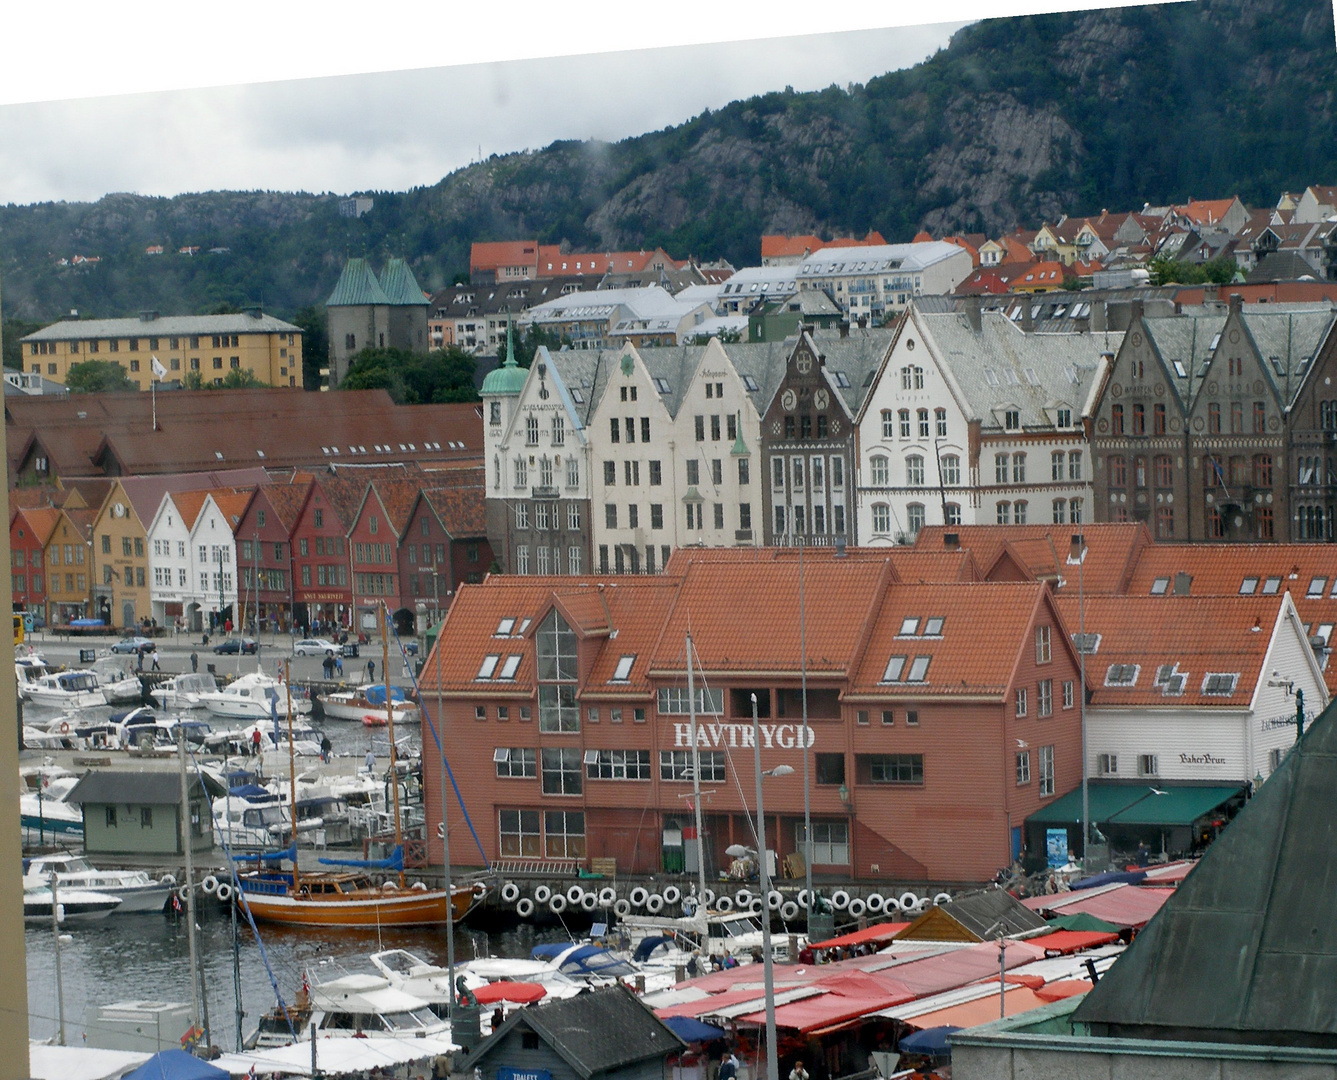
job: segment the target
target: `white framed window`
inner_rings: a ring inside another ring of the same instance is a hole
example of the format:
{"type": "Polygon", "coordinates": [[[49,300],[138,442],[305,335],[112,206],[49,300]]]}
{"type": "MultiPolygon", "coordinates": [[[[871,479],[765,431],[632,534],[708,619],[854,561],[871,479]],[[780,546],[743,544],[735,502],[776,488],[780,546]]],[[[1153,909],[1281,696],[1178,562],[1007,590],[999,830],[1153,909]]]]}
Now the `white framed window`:
{"type": "Polygon", "coordinates": [[[1052,679],[1042,679],[1037,683],[1037,716],[1043,718],[1051,716],[1053,712],[1052,689],[1052,679]]]}
{"type": "Polygon", "coordinates": [[[1024,483],[1026,480],[1026,453],[1018,452],[1012,455],[1012,478],[1014,483],[1024,483]]]}
{"type": "Polygon", "coordinates": [[[1140,754],[1138,757],[1138,775],[1144,777],[1155,777],[1159,775],[1158,760],[1158,755],[1154,754],[1140,754]]]}
{"type": "MultiPolygon", "coordinates": [[[[829,822],[813,821],[812,826],[811,861],[815,865],[849,865],[850,861],[848,822],[829,822]]],[[[795,828],[796,850],[805,851],[806,836],[803,822],[797,822],[795,828]]]]}
{"type": "Polygon", "coordinates": [[[636,657],[635,653],[630,655],[623,655],[620,657],[613,674],[609,681],[612,682],[625,682],[629,681],[630,674],[636,657]]]}
{"type": "Polygon", "coordinates": [[[499,654],[489,654],[484,657],[475,678],[478,680],[486,680],[491,679],[496,668],[500,660],[499,654]]]}
{"type": "Polygon", "coordinates": [[[1031,767],[1029,750],[1023,750],[1016,753],[1016,780],[1018,787],[1028,784],[1031,779],[1031,767]]]}
{"type": "Polygon", "coordinates": [[[1026,688],[1017,688],[1015,692],[1015,716],[1019,718],[1026,716],[1028,711],[1028,692],[1026,688]]]}
{"type": "Polygon", "coordinates": [[[888,504],[875,502],[872,506],[872,524],[874,534],[883,535],[889,534],[891,525],[890,508],[888,504]]]}
{"type": "Polygon", "coordinates": [[[995,455],[995,482],[998,484],[1007,484],[1009,476],[1009,455],[1005,453],[999,453],[995,455]]]}
{"type": "Polygon", "coordinates": [[[889,458],[884,455],[877,454],[870,457],[870,485],[877,487],[884,487],[889,485],[889,458]]]}
{"type": "Polygon", "coordinates": [[[996,506],[996,523],[1000,525],[1006,525],[1011,523],[1011,504],[1007,501],[1000,501],[996,506]]]}
{"type": "Polygon", "coordinates": [[[1082,456],[1082,452],[1078,450],[1068,452],[1068,479],[1072,481],[1081,481],[1083,475],[1082,456]]]}
{"type": "Polygon", "coordinates": [[[1062,451],[1054,451],[1051,455],[1051,481],[1062,481],[1064,478],[1065,462],[1065,453],[1062,451]]]}
{"type": "Polygon", "coordinates": [[[889,441],[895,437],[895,426],[893,410],[885,409],[881,411],[881,422],[882,438],[889,441]]]}
{"type": "Polygon", "coordinates": [[[942,462],[942,478],[945,486],[958,486],[961,482],[960,456],[953,454],[943,455],[942,462]]]}
{"type": "Polygon", "coordinates": [[[1074,691],[1075,687],[1073,680],[1065,680],[1062,684],[1062,707],[1066,710],[1074,707],[1075,697],[1074,691]]]}
{"type": "Polygon", "coordinates": [[[920,455],[915,454],[907,456],[905,460],[906,472],[906,483],[910,486],[922,486],[924,482],[924,458],[920,455]]]}
{"type": "Polygon", "coordinates": [[[926,517],[925,505],[917,503],[911,503],[906,506],[907,522],[907,528],[911,535],[916,535],[924,528],[926,517]]]}
{"type": "Polygon", "coordinates": [[[1041,797],[1050,797],[1054,795],[1055,787],[1054,746],[1048,745],[1039,748],[1038,762],[1039,766],[1039,793],[1041,797]]]}
{"type": "Polygon", "coordinates": [[[1035,634],[1036,663],[1047,663],[1052,660],[1051,629],[1047,624],[1036,627],[1035,634]]]}
{"type": "Polygon", "coordinates": [[[947,525],[960,525],[962,521],[960,504],[954,503],[947,503],[944,507],[944,523],[947,525]]]}
{"type": "Polygon", "coordinates": [[[1118,758],[1117,754],[1105,753],[1097,754],[1096,765],[1096,771],[1097,775],[1106,776],[1114,776],[1118,774],[1118,758]]]}

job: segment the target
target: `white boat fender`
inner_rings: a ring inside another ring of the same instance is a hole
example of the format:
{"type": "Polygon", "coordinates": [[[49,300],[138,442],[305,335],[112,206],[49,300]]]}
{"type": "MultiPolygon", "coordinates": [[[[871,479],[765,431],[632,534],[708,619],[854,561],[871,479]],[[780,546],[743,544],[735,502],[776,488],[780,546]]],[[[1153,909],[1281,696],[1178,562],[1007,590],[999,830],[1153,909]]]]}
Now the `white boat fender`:
{"type": "Polygon", "coordinates": [[[472,887],[472,892],[475,899],[481,899],[486,895],[487,887],[483,882],[475,882],[472,887]]]}
{"type": "Polygon", "coordinates": [[[777,890],[772,889],[767,895],[766,902],[768,908],[772,911],[778,911],[782,906],[785,901],[784,895],[777,890]]]}
{"type": "Polygon", "coordinates": [[[617,897],[615,889],[611,887],[605,887],[599,891],[597,899],[599,906],[606,907],[611,907],[616,903],[617,897]]]}
{"type": "Polygon", "coordinates": [[[516,904],[515,909],[517,915],[521,918],[528,918],[533,915],[535,908],[535,904],[534,900],[528,897],[522,897],[516,904]]]}
{"type": "Polygon", "coordinates": [[[176,881],[175,876],[169,873],[163,875],[159,880],[159,884],[175,885],[176,881]]]}
{"type": "Polygon", "coordinates": [[[565,894],[569,905],[576,906],[580,904],[585,893],[582,887],[578,885],[572,885],[567,889],[565,894]]]}
{"type": "Polygon", "coordinates": [[[580,904],[581,909],[586,912],[593,912],[598,905],[597,895],[593,892],[584,892],[581,897],[580,904]]]}
{"type": "Polygon", "coordinates": [[[652,914],[657,914],[662,911],[665,905],[664,897],[657,893],[653,893],[648,896],[645,902],[646,909],[652,914]]]}
{"type": "Polygon", "coordinates": [[[800,890],[796,898],[796,902],[799,907],[806,909],[808,906],[808,891],[806,888],[800,890]]]}
{"type": "Polygon", "coordinates": [[[952,898],[950,894],[945,892],[940,892],[934,896],[933,903],[939,905],[945,904],[950,902],[952,898]]]}
{"type": "Polygon", "coordinates": [[[799,905],[793,901],[787,901],[780,907],[780,916],[782,920],[788,923],[796,920],[799,913],[799,905]]]}
{"type": "Polygon", "coordinates": [[[850,901],[848,908],[848,914],[853,917],[857,918],[863,916],[867,910],[867,905],[863,899],[856,897],[850,901]]]}
{"type": "Polygon", "coordinates": [[[838,911],[843,911],[847,909],[850,903],[851,898],[849,893],[845,889],[840,889],[835,891],[831,898],[831,903],[834,909],[838,911]]]}
{"type": "Polygon", "coordinates": [[[670,906],[678,904],[682,898],[681,890],[677,886],[671,885],[663,890],[662,896],[665,904],[670,906]]]}
{"type": "Polygon", "coordinates": [[[218,886],[216,896],[219,901],[226,903],[232,899],[234,893],[233,886],[227,882],[221,882],[218,886]]]}
{"type": "Polygon", "coordinates": [[[631,903],[625,898],[620,898],[615,903],[613,909],[616,915],[624,917],[631,912],[631,903]]]}
{"type": "Polygon", "coordinates": [[[912,891],[905,891],[899,898],[899,905],[903,911],[909,911],[918,905],[919,901],[919,897],[912,891]]]}
{"type": "Polygon", "coordinates": [[[713,889],[706,888],[703,895],[704,899],[704,905],[708,908],[716,901],[716,895],[713,889]]]}
{"type": "Polygon", "coordinates": [[[865,901],[868,913],[876,915],[882,913],[885,908],[885,901],[881,894],[873,893],[868,896],[865,901]]]}
{"type": "Polygon", "coordinates": [[[559,914],[565,910],[567,906],[567,901],[565,895],[558,893],[554,893],[550,898],[548,902],[549,910],[555,914],[559,914]]]}
{"type": "Polygon", "coordinates": [[[177,886],[176,892],[178,896],[183,902],[188,899],[190,892],[186,885],[177,886]]]}
{"type": "Polygon", "coordinates": [[[902,906],[898,898],[889,896],[884,899],[884,912],[888,913],[895,912],[901,912],[902,906]]]}
{"type": "Polygon", "coordinates": [[[428,887],[425,882],[417,881],[410,886],[411,889],[417,891],[427,891],[428,887]]]}
{"type": "Polygon", "coordinates": [[[534,889],[534,899],[537,904],[545,904],[549,901],[553,894],[552,890],[549,886],[541,884],[534,889]]]}
{"type": "Polygon", "coordinates": [[[211,874],[202,879],[201,888],[206,895],[213,895],[217,890],[219,886],[218,878],[211,874]]]}
{"type": "Polygon", "coordinates": [[[715,907],[719,912],[726,913],[733,911],[734,903],[732,897],[726,893],[719,896],[715,902],[715,907]]]}
{"type": "Polygon", "coordinates": [[[741,908],[746,907],[750,905],[752,900],[752,894],[750,890],[746,889],[741,889],[734,895],[735,903],[741,908]]]}
{"type": "Polygon", "coordinates": [[[501,898],[505,903],[512,904],[519,899],[520,891],[518,885],[513,882],[508,882],[502,887],[501,894],[501,898]]]}
{"type": "Polygon", "coordinates": [[[631,891],[629,899],[632,906],[637,908],[645,906],[649,895],[648,890],[641,886],[637,886],[631,891]]]}
{"type": "Polygon", "coordinates": [[[398,891],[398,885],[392,881],[386,881],[382,886],[382,890],[386,892],[394,891],[398,891]]]}
{"type": "Polygon", "coordinates": [[[753,914],[761,915],[765,908],[765,904],[761,896],[755,896],[752,900],[748,910],[753,914]]]}

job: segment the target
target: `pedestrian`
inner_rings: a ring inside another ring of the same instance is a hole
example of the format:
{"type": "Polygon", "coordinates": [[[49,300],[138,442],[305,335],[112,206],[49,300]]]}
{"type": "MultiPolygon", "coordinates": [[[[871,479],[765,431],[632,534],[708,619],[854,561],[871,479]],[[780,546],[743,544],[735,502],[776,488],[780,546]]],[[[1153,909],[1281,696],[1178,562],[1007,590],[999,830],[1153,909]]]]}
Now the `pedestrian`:
{"type": "Polygon", "coordinates": [[[737,1076],[739,1063],[735,1054],[731,1051],[724,1058],[721,1062],[718,1072],[718,1080],[736,1080],[737,1076]]]}
{"type": "Polygon", "coordinates": [[[375,680],[376,666],[374,660],[369,659],[366,666],[368,683],[375,680]]]}
{"type": "Polygon", "coordinates": [[[369,774],[374,774],[375,772],[376,762],[374,752],[369,750],[366,756],[366,768],[369,774]]]}
{"type": "Polygon", "coordinates": [[[342,679],[343,675],[343,670],[342,659],[339,655],[334,658],[334,663],[335,669],[339,678],[342,679]]]}
{"type": "Polygon", "coordinates": [[[333,657],[328,652],[322,662],[324,674],[327,681],[333,679],[333,657]]]}
{"type": "Polygon", "coordinates": [[[802,1061],[798,1059],[795,1063],[789,1074],[788,1080],[809,1080],[809,1074],[805,1068],[802,1061]]]}
{"type": "Polygon", "coordinates": [[[1150,857],[1150,853],[1147,844],[1143,841],[1139,841],[1136,856],[1136,862],[1139,867],[1144,867],[1148,865],[1150,857]]]}
{"type": "Polygon", "coordinates": [[[193,649],[190,658],[192,673],[198,673],[198,654],[193,649]]]}
{"type": "Polygon", "coordinates": [[[137,651],[137,667],[140,672],[143,672],[145,648],[141,646],[137,651]]]}
{"type": "Polygon", "coordinates": [[[258,726],[252,732],[251,738],[252,750],[252,756],[259,756],[261,748],[261,733],[258,726]]]}
{"type": "Polygon", "coordinates": [[[332,753],[332,744],[327,734],[322,735],[320,747],[322,760],[326,763],[330,761],[332,753]]]}
{"type": "Polygon", "coordinates": [[[152,655],[151,671],[160,671],[159,657],[155,649],[152,655]]]}
{"type": "Polygon", "coordinates": [[[227,618],[224,623],[224,629],[226,635],[231,633],[233,624],[231,619],[227,618]]]}
{"type": "Polygon", "coordinates": [[[501,1006],[498,1006],[492,1015],[491,1022],[491,1029],[494,1034],[498,1031],[504,1022],[504,1012],[501,1006]]]}
{"type": "Polygon", "coordinates": [[[698,958],[699,952],[693,952],[688,961],[686,968],[686,972],[689,978],[695,978],[699,973],[699,967],[698,958]]]}

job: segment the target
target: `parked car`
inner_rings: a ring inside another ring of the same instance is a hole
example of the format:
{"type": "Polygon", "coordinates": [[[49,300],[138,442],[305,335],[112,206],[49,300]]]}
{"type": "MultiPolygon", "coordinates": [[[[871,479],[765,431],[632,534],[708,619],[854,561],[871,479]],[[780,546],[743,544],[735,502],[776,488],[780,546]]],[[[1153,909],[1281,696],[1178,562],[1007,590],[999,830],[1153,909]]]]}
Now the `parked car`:
{"type": "Polygon", "coordinates": [[[339,646],[330,640],[322,638],[306,638],[295,643],[293,647],[293,655],[298,656],[306,656],[310,655],[321,656],[338,654],[339,646]]]}
{"type": "Polygon", "coordinates": [[[110,652],[120,654],[134,654],[142,652],[156,652],[156,645],[151,639],[140,636],[129,636],[116,642],[110,646],[110,652]]]}
{"type": "Polygon", "coordinates": [[[255,640],[250,638],[230,638],[220,642],[213,647],[213,653],[222,655],[251,654],[257,654],[257,644],[255,640]]]}

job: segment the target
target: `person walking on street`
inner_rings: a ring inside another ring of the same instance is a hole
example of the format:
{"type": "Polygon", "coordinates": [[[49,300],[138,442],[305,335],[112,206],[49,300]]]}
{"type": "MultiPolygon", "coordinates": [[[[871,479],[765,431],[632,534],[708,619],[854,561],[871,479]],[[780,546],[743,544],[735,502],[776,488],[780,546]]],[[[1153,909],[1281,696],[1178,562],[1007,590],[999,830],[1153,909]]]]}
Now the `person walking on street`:
{"type": "Polygon", "coordinates": [[[718,1080],[736,1080],[739,1062],[735,1054],[730,1052],[721,1062],[718,1072],[718,1080]]]}
{"type": "Polygon", "coordinates": [[[322,761],[329,764],[332,753],[332,744],[327,733],[322,738],[320,746],[322,761]]]}
{"type": "Polygon", "coordinates": [[[369,659],[366,666],[368,682],[375,682],[376,666],[374,660],[369,659]]]}
{"type": "Polygon", "coordinates": [[[334,658],[334,663],[335,669],[339,678],[342,679],[343,675],[343,670],[342,659],[339,655],[334,658]]]}
{"type": "Polygon", "coordinates": [[[366,756],[366,767],[369,774],[374,774],[375,772],[376,762],[374,752],[369,750],[366,756]]]}
{"type": "Polygon", "coordinates": [[[152,655],[151,671],[160,671],[159,657],[155,649],[152,655]]]}
{"type": "Polygon", "coordinates": [[[193,649],[190,658],[192,673],[198,673],[198,654],[193,649]]]}

